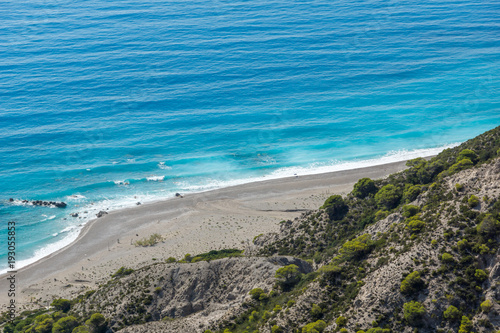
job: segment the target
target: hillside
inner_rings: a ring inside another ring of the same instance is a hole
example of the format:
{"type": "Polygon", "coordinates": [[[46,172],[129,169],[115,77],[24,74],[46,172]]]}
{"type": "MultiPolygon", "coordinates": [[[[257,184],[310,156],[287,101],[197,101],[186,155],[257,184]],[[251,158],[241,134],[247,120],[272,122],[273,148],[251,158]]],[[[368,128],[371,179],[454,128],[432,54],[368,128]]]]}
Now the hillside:
{"type": "Polygon", "coordinates": [[[500,330],[500,126],[452,149],[448,149],[430,160],[418,159],[409,161],[407,170],[379,180],[360,179],[348,196],[332,195],[319,210],[304,213],[299,219],[281,222],[279,232],[256,237],[252,246],[243,251],[229,250],[187,257],[182,260],[155,264],[135,271],[122,269],[107,283],[95,290],[70,301],[59,300],[54,303],[55,309],[26,312],[13,324],[4,325],[4,332],[264,332],[496,332],[500,330]],[[65,326],[60,321],[71,323],[65,326]]]}

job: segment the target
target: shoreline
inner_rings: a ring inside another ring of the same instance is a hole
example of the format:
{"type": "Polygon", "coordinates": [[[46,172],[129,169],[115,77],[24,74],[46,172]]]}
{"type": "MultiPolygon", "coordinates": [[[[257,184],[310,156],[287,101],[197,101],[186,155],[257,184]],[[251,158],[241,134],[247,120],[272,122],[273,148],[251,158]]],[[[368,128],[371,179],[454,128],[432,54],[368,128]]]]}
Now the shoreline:
{"type": "MultiPolygon", "coordinates": [[[[317,208],[333,193],[348,193],[356,181],[361,177],[380,178],[407,168],[404,161],[332,172],[259,181],[202,192],[187,194],[182,198],[173,198],[113,211],[102,217],[91,220],[83,227],[78,236],[72,243],[22,268],[17,271],[19,291],[18,305],[28,305],[35,299],[43,303],[52,295],[71,297],[83,291],[96,287],[98,283],[106,280],[110,274],[123,265],[134,268],[173,256],[179,259],[186,253],[196,254],[209,250],[234,246],[243,249],[256,234],[277,231],[279,220],[296,218],[304,211],[317,208]],[[161,233],[165,240],[154,247],[135,247],[134,242],[154,233],[161,233]]],[[[6,288],[6,274],[1,274],[0,288],[6,288]]]]}
{"type": "MultiPolygon", "coordinates": [[[[240,186],[258,182],[272,181],[296,177],[293,175],[298,175],[302,177],[316,175],[373,167],[405,161],[418,157],[428,158],[436,155],[443,150],[457,145],[459,143],[455,143],[433,148],[429,148],[388,152],[387,154],[379,157],[364,160],[344,161],[338,164],[318,165],[313,168],[307,167],[283,167],[261,177],[254,177],[238,179],[231,181],[224,181],[216,187],[212,186],[207,189],[197,189],[184,192],[187,195],[199,194],[236,186],[240,186]]],[[[66,248],[78,240],[88,227],[93,224],[96,218],[92,217],[75,228],[76,230],[62,239],[47,245],[38,250],[40,254],[36,254],[29,258],[18,260],[18,263],[27,262],[19,270],[38,262],[66,248]],[[54,246],[59,243],[63,243],[59,246],[54,246]]],[[[100,209],[109,213],[129,209],[136,208],[135,201],[134,203],[126,206],[113,207],[113,204],[109,207],[100,209]]],[[[159,197],[152,200],[142,201],[141,205],[148,205],[175,199],[177,198],[173,197],[159,197]]],[[[7,266],[0,271],[0,276],[6,275],[8,271],[7,266]]],[[[89,211],[93,208],[87,207],[89,211]]],[[[93,213],[98,213],[99,209],[93,213]]]]}

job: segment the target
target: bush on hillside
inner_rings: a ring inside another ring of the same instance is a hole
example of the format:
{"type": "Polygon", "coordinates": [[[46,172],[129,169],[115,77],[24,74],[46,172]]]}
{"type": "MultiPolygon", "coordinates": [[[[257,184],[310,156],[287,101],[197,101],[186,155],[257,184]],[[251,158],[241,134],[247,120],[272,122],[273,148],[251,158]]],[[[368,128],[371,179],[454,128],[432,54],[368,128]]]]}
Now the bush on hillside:
{"type": "Polygon", "coordinates": [[[308,324],[304,327],[302,329],[302,333],[309,333],[322,332],[326,329],[327,325],[323,320],[318,320],[318,321],[308,324]]]}
{"type": "Polygon", "coordinates": [[[468,333],[472,332],[473,326],[472,322],[471,321],[468,317],[464,316],[462,316],[461,324],[460,325],[458,333],[468,333]]]}
{"type": "Polygon", "coordinates": [[[477,154],[473,151],[469,149],[464,149],[458,154],[457,158],[457,162],[467,159],[473,162],[474,164],[478,162],[479,158],[477,154]]]}
{"type": "Polygon", "coordinates": [[[452,165],[449,169],[449,175],[454,174],[463,170],[464,170],[468,169],[474,166],[473,162],[469,159],[463,159],[458,162],[452,165]]]}
{"type": "Polygon", "coordinates": [[[342,196],[338,195],[332,195],[326,200],[324,204],[321,208],[324,209],[332,220],[341,220],[347,213],[349,209],[347,205],[346,205],[342,196]]]}
{"type": "Polygon", "coordinates": [[[352,193],[355,196],[359,198],[364,198],[368,196],[377,192],[377,188],[374,181],[369,178],[361,178],[354,186],[352,193]]]}
{"type": "Polygon", "coordinates": [[[500,222],[495,219],[493,215],[489,214],[487,214],[476,228],[478,233],[479,233],[486,236],[495,236],[500,229],[500,222]]]}
{"type": "Polygon", "coordinates": [[[68,316],[60,319],[54,324],[52,329],[52,333],[71,333],[79,324],[77,320],[74,316],[68,316]]]}
{"type": "Polygon", "coordinates": [[[406,205],[402,207],[402,215],[407,218],[409,218],[419,213],[420,209],[418,206],[412,205],[406,205]]]}
{"type": "Polygon", "coordinates": [[[403,200],[405,203],[409,203],[415,200],[421,192],[421,186],[419,185],[410,185],[412,186],[407,186],[403,192],[403,200]]]}
{"type": "Polygon", "coordinates": [[[419,272],[418,271],[414,271],[406,276],[406,277],[402,282],[400,287],[400,291],[404,294],[405,294],[409,295],[417,292],[423,289],[425,285],[424,281],[423,281],[419,272]]]}
{"type": "Polygon", "coordinates": [[[425,222],[422,221],[414,218],[408,220],[407,228],[409,229],[412,234],[415,234],[420,232],[424,229],[426,225],[425,222]]]}
{"type": "Polygon", "coordinates": [[[412,302],[405,303],[403,306],[403,314],[406,321],[411,325],[415,326],[420,324],[422,319],[426,312],[426,310],[422,304],[418,302],[414,301],[410,301],[412,302]]]}
{"type": "Polygon", "coordinates": [[[397,187],[391,184],[389,184],[382,187],[375,195],[375,199],[379,207],[389,210],[397,206],[401,198],[401,196],[397,187]]]}
{"type": "Polygon", "coordinates": [[[471,195],[469,199],[468,200],[468,204],[470,208],[473,208],[478,206],[479,204],[479,197],[478,199],[475,195],[471,195]]]}
{"type": "Polygon", "coordinates": [[[491,300],[488,299],[486,300],[480,304],[481,310],[486,313],[490,312],[493,306],[493,304],[491,300]]]}
{"type": "Polygon", "coordinates": [[[277,282],[280,287],[284,290],[288,290],[292,288],[296,283],[300,281],[302,275],[297,265],[292,264],[280,268],[276,271],[275,276],[277,282]]]}
{"type": "Polygon", "coordinates": [[[462,312],[454,306],[452,305],[450,305],[443,313],[443,317],[448,320],[451,321],[458,321],[460,320],[462,316],[462,312]]]}
{"type": "Polygon", "coordinates": [[[65,312],[69,311],[71,306],[71,302],[69,300],[65,299],[55,299],[50,305],[56,309],[57,310],[65,312]]]}
{"type": "Polygon", "coordinates": [[[365,234],[353,239],[355,240],[345,242],[341,248],[340,252],[345,259],[357,258],[359,259],[370,251],[371,237],[369,234],[365,234]]]}

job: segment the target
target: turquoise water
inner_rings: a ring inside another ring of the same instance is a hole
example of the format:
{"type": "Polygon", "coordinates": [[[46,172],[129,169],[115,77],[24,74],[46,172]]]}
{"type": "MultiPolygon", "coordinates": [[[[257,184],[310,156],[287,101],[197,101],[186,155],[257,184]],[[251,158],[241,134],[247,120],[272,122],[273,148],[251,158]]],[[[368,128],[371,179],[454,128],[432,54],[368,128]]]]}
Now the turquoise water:
{"type": "MultiPolygon", "coordinates": [[[[114,209],[172,197],[177,192],[187,193],[253,181],[381,163],[435,153],[447,145],[463,141],[500,124],[500,3],[496,1],[328,1],[107,1],[36,0],[3,2],[0,11],[0,223],[15,220],[18,228],[18,267],[70,243],[82,225],[102,209],[114,209]],[[65,210],[20,204],[23,200],[60,200],[69,204],[65,210]],[[79,219],[68,216],[77,211],[79,219]]],[[[1,228],[0,269],[6,268],[5,228],[1,228]]]]}

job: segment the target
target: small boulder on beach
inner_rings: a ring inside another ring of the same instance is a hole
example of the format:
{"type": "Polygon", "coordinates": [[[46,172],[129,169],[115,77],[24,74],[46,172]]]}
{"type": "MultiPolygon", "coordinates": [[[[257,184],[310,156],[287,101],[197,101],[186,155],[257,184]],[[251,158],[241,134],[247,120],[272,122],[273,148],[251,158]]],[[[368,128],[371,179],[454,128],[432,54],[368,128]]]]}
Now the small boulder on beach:
{"type": "Polygon", "coordinates": [[[101,211],[95,215],[99,218],[107,214],[109,214],[105,211],[101,211]]]}

